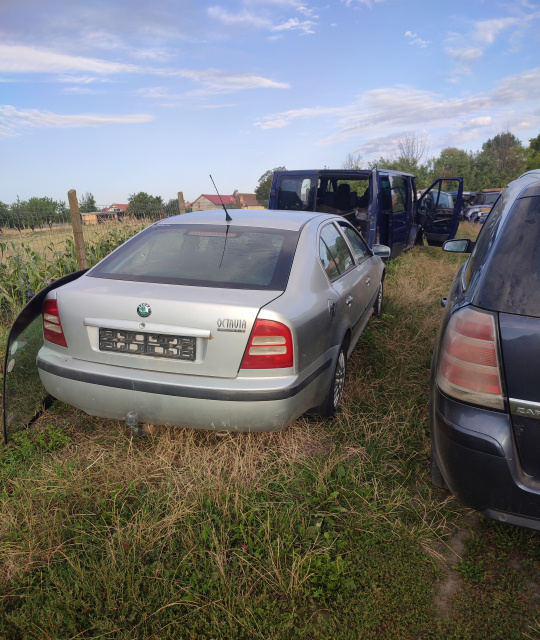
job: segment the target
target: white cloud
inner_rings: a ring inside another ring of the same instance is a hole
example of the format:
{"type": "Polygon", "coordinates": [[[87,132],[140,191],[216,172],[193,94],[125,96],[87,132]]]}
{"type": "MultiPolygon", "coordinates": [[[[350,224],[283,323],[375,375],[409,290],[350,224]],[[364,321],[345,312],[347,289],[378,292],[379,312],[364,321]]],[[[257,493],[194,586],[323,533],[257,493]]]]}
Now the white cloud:
{"type": "Polygon", "coordinates": [[[375,148],[382,152],[381,141],[387,137],[395,140],[404,131],[413,131],[429,127],[434,133],[444,137],[444,131],[451,130],[446,139],[454,147],[460,140],[473,139],[482,130],[490,132],[506,128],[510,122],[514,131],[531,127],[530,122],[540,122],[540,67],[517,75],[505,78],[494,90],[463,98],[446,98],[436,93],[405,86],[388,87],[364,92],[355,102],[345,106],[319,108],[315,107],[293,110],[267,116],[253,124],[262,129],[282,128],[298,120],[325,118],[326,126],[317,125],[318,130],[326,129],[329,135],[316,141],[320,145],[330,145],[349,140],[361,140],[360,151],[364,154],[375,148]]]}
{"type": "Polygon", "coordinates": [[[248,5],[257,5],[256,10],[244,9],[234,14],[220,6],[208,7],[207,12],[210,17],[219,21],[227,27],[243,27],[247,29],[261,29],[273,32],[297,31],[304,35],[315,33],[316,21],[317,17],[312,9],[306,5],[295,0],[247,0],[248,5]],[[277,18],[270,9],[293,9],[308,19],[302,21],[295,17],[277,18]]]}
{"type": "Polygon", "coordinates": [[[487,45],[492,44],[497,36],[502,32],[516,25],[520,22],[517,18],[507,17],[509,18],[503,18],[483,20],[476,22],[473,27],[473,38],[475,42],[487,45]]]}
{"type": "Polygon", "coordinates": [[[92,89],[86,86],[76,86],[74,87],[67,87],[62,90],[63,93],[73,94],[80,95],[98,95],[106,93],[104,90],[92,89]]]}
{"type": "Polygon", "coordinates": [[[212,92],[218,93],[242,90],[268,88],[279,89],[288,88],[289,84],[280,82],[254,74],[230,73],[214,69],[199,70],[150,67],[144,67],[79,56],[73,56],[30,47],[20,46],[0,45],[0,72],[9,73],[27,73],[58,74],[54,77],[55,81],[80,84],[108,81],[110,76],[122,74],[144,74],[165,77],[179,77],[191,80],[202,85],[207,93],[212,92]],[[98,77],[84,75],[88,73],[97,73],[98,77]]]}
{"type": "Polygon", "coordinates": [[[366,6],[370,8],[372,8],[373,4],[376,3],[383,2],[386,0],[340,0],[347,6],[352,6],[357,5],[366,6]]]}
{"type": "Polygon", "coordinates": [[[290,84],[278,82],[261,76],[246,74],[230,74],[217,70],[210,70],[201,71],[189,70],[181,70],[173,72],[169,75],[177,75],[182,77],[191,79],[203,85],[208,89],[215,92],[227,92],[250,89],[265,89],[269,88],[280,89],[288,88],[290,84]]]}
{"type": "Polygon", "coordinates": [[[459,33],[451,33],[446,42],[445,50],[455,62],[457,67],[456,72],[451,81],[456,81],[461,73],[471,74],[473,63],[484,56],[486,50],[494,44],[496,40],[506,36],[508,41],[508,51],[516,51],[519,47],[521,40],[526,37],[535,37],[527,34],[531,28],[535,29],[540,18],[540,11],[535,7],[524,2],[519,5],[514,5],[513,12],[519,15],[499,18],[493,18],[475,21],[469,21],[464,29],[459,33]]]}
{"type": "Polygon", "coordinates": [[[418,36],[419,35],[410,31],[406,31],[405,35],[409,40],[409,44],[419,46],[423,48],[427,47],[429,43],[429,41],[424,40],[418,36]]]}
{"type": "Polygon", "coordinates": [[[471,72],[470,67],[471,63],[483,56],[483,49],[476,47],[468,47],[468,46],[462,49],[455,49],[447,48],[446,52],[454,59],[458,66],[460,72],[470,74],[471,72]]]}
{"type": "Polygon", "coordinates": [[[280,25],[273,26],[271,30],[275,32],[286,31],[300,31],[304,34],[314,34],[315,32],[314,28],[317,24],[315,22],[308,20],[301,22],[296,18],[291,18],[286,22],[280,25]]]}
{"type": "Polygon", "coordinates": [[[136,66],[99,59],[57,53],[49,50],[17,45],[0,45],[0,71],[12,73],[74,73],[86,72],[109,75],[114,74],[140,72],[140,68],[136,66]]]}
{"type": "Polygon", "coordinates": [[[342,117],[347,110],[347,107],[324,108],[318,107],[313,108],[307,108],[287,111],[280,114],[267,116],[260,121],[253,123],[262,129],[271,129],[282,128],[286,126],[296,119],[303,118],[303,119],[330,115],[336,117],[342,117]]]}
{"type": "Polygon", "coordinates": [[[272,24],[271,21],[257,14],[244,10],[236,14],[232,14],[221,7],[217,6],[213,7],[210,7],[206,10],[209,16],[221,22],[227,26],[242,26],[246,28],[271,28],[272,24]]]}
{"type": "Polygon", "coordinates": [[[154,119],[151,115],[142,114],[114,116],[106,115],[76,114],[58,114],[47,111],[33,110],[21,110],[9,105],[0,106],[0,137],[13,137],[19,135],[22,130],[28,128],[68,128],[97,127],[109,125],[134,124],[146,123],[154,119]]]}

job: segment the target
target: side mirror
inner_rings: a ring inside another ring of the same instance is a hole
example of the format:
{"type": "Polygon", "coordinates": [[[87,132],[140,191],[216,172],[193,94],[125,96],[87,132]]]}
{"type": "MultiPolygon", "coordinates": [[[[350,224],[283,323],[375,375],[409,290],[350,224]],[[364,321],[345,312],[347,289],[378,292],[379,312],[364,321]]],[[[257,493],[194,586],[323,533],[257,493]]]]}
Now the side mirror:
{"type": "Polygon", "coordinates": [[[375,244],[373,247],[373,251],[374,255],[378,256],[384,259],[385,258],[389,258],[391,253],[391,249],[388,247],[384,245],[379,244],[375,244]]]}
{"type": "Polygon", "coordinates": [[[466,238],[464,239],[454,239],[448,240],[443,243],[443,250],[448,252],[459,253],[471,253],[476,243],[466,238]]]}

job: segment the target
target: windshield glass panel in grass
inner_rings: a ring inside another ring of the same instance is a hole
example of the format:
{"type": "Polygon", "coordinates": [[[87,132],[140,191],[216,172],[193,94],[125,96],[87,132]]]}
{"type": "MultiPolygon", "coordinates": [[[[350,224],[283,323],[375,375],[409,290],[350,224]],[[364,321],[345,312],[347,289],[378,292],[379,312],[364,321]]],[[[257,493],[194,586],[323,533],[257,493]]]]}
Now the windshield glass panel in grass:
{"type": "Polygon", "coordinates": [[[87,275],[93,277],[146,282],[222,288],[285,290],[299,234],[294,231],[224,225],[156,225],[144,231],[94,267],[87,275]]]}

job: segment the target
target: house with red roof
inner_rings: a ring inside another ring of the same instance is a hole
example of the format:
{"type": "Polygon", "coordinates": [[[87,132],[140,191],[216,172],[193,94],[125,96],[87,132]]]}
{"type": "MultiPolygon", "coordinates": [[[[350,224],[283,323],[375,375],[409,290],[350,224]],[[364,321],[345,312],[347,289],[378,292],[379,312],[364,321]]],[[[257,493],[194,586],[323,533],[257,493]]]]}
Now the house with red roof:
{"type": "Polygon", "coordinates": [[[104,213],[125,213],[129,205],[127,204],[121,204],[115,203],[110,206],[104,209],[103,210],[104,213]]]}
{"type": "Polygon", "coordinates": [[[212,209],[221,208],[223,203],[227,207],[239,209],[262,209],[266,208],[258,203],[255,194],[240,193],[236,191],[231,195],[222,195],[221,198],[216,194],[202,194],[190,204],[193,211],[204,211],[212,209]]]}

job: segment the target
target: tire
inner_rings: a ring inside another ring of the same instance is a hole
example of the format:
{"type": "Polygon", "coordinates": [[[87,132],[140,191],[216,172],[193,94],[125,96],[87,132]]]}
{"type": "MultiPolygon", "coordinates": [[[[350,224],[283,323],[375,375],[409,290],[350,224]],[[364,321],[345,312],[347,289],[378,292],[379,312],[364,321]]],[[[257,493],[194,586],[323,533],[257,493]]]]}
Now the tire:
{"type": "Polygon", "coordinates": [[[338,410],[342,401],[347,364],[347,357],[345,343],[343,343],[340,349],[333,375],[328,391],[322,403],[309,412],[324,417],[329,417],[335,414],[338,410]]]}
{"type": "Polygon", "coordinates": [[[376,317],[382,317],[383,299],[383,280],[381,280],[380,286],[378,291],[376,300],[374,306],[373,315],[376,317]]]}
{"type": "Polygon", "coordinates": [[[431,482],[435,487],[446,490],[450,490],[442,474],[435,455],[432,444],[430,454],[430,476],[431,482]]]}

